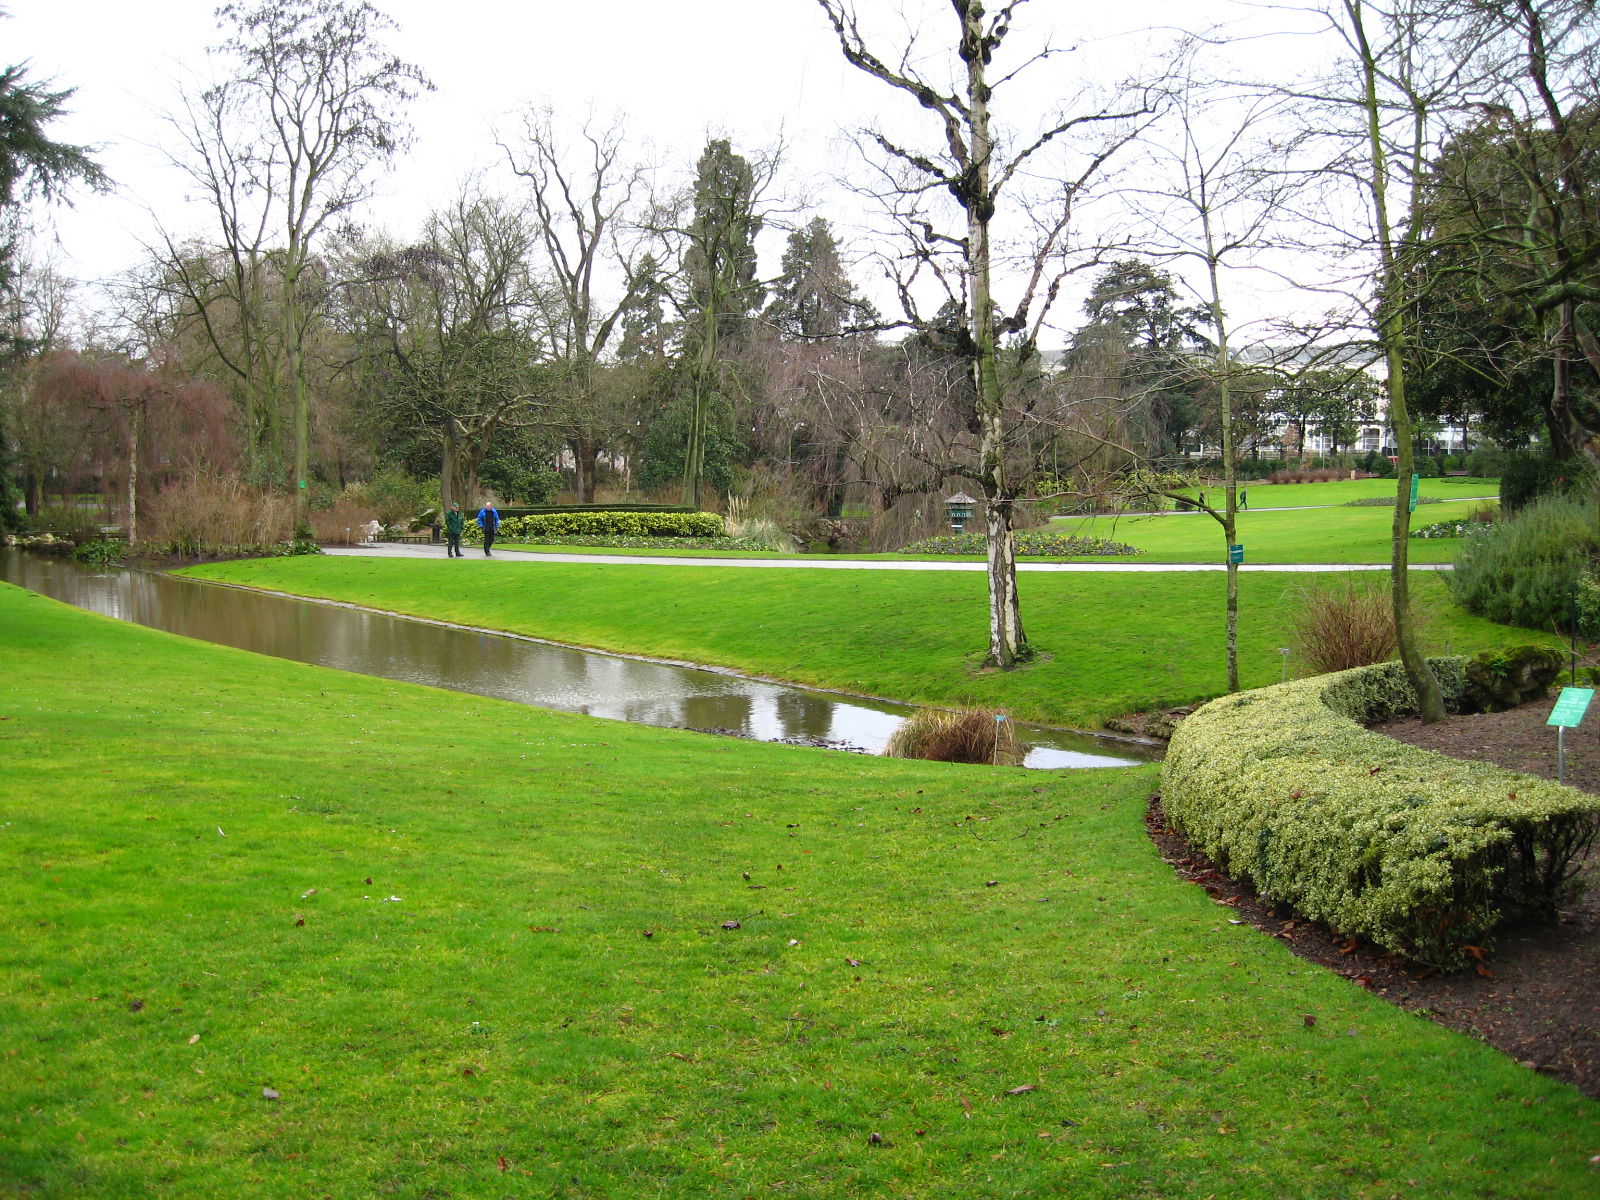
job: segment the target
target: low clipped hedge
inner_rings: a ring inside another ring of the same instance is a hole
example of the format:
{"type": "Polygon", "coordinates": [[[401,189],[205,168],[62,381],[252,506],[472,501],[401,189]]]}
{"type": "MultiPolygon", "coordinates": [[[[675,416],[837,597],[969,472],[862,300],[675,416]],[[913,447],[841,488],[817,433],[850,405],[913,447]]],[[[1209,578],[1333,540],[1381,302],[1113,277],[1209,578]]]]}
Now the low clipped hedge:
{"type": "Polygon", "coordinates": [[[716,514],[696,511],[607,511],[557,512],[504,519],[498,534],[502,540],[547,542],[573,536],[660,538],[714,537],[725,534],[724,519],[716,514]]]}
{"type": "MultiPolygon", "coordinates": [[[[1163,768],[1162,800],[1168,819],[1227,874],[1251,883],[1262,897],[1347,935],[1358,935],[1421,963],[1453,970],[1487,949],[1494,929],[1513,920],[1547,917],[1576,889],[1575,864],[1600,826],[1600,798],[1546,780],[1413,747],[1365,729],[1362,724],[1416,711],[1414,696],[1397,662],[1300,680],[1217,699],[1184,720],[1174,734],[1163,768]]],[[[1466,689],[1465,658],[1432,660],[1448,702],[1458,701],[1466,689]]]]}

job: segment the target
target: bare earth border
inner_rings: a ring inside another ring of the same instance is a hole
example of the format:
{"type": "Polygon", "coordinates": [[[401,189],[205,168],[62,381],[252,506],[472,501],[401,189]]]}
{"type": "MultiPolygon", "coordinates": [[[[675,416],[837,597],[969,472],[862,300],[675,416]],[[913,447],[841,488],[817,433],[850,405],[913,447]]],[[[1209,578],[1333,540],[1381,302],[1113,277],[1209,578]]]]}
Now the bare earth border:
{"type": "MultiPolygon", "coordinates": [[[[1337,937],[1321,926],[1298,920],[1261,901],[1250,887],[1226,878],[1167,824],[1158,795],[1152,797],[1146,820],[1150,835],[1166,863],[1244,921],[1283,941],[1300,957],[1330,969],[1396,1005],[1488,1043],[1525,1066],[1570,1083],[1589,1096],[1600,1099],[1600,854],[1593,850],[1583,867],[1588,886],[1583,896],[1550,924],[1503,930],[1491,955],[1473,971],[1444,974],[1428,971],[1360,940],[1337,937]]],[[[1373,727],[1379,733],[1460,758],[1481,760],[1552,779],[1557,775],[1556,731],[1544,725],[1551,703],[1545,700],[1506,713],[1459,716],[1427,728],[1409,717],[1373,727]]],[[[1600,716],[1583,728],[1567,731],[1566,783],[1600,794],[1600,716]]]]}

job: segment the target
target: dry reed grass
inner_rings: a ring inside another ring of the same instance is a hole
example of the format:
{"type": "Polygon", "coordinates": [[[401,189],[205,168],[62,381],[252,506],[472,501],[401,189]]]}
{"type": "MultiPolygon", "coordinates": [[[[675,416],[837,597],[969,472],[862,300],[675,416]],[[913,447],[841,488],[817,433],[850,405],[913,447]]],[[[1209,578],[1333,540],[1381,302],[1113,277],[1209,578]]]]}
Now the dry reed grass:
{"type": "Polygon", "coordinates": [[[1326,673],[1388,661],[1396,656],[1398,647],[1390,594],[1387,588],[1350,580],[1299,589],[1290,621],[1291,640],[1300,661],[1314,673],[1326,673]]]}
{"type": "Polygon", "coordinates": [[[948,762],[1020,765],[1028,748],[1018,739],[1014,725],[1004,714],[992,709],[974,709],[951,711],[924,709],[912,714],[894,733],[882,753],[886,756],[948,762]]]}
{"type": "Polygon", "coordinates": [[[250,487],[235,476],[194,476],[169,484],[147,503],[140,522],[145,543],[177,554],[189,555],[271,545],[293,538],[295,527],[294,501],[288,494],[250,487]]]}

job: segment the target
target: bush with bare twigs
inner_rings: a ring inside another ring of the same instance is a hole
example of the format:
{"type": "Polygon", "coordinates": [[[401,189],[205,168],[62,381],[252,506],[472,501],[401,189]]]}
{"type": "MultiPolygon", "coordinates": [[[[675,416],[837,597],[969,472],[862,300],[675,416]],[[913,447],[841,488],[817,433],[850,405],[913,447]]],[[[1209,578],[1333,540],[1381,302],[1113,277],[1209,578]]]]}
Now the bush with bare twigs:
{"type": "Polygon", "coordinates": [[[363,540],[365,525],[378,518],[377,510],[357,498],[342,493],[327,509],[311,511],[308,516],[315,539],[320,543],[343,544],[357,544],[363,540]]]}
{"type": "Polygon", "coordinates": [[[145,544],[160,551],[185,556],[263,548],[293,539],[295,529],[294,500],[289,494],[251,487],[235,476],[197,475],[171,483],[149,502],[141,519],[141,531],[145,544]]]}
{"type": "Polygon", "coordinates": [[[883,750],[885,756],[948,762],[1020,765],[1028,749],[1018,738],[1013,723],[1003,714],[991,709],[976,709],[952,711],[925,709],[914,713],[896,730],[883,750]]]}
{"type": "Polygon", "coordinates": [[[1386,588],[1348,579],[1339,582],[1299,588],[1290,622],[1291,640],[1300,660],[1314,673],[1321,674],[1384,662],[1395,657],[1398,647],[1390,595],[1386,588]]]}

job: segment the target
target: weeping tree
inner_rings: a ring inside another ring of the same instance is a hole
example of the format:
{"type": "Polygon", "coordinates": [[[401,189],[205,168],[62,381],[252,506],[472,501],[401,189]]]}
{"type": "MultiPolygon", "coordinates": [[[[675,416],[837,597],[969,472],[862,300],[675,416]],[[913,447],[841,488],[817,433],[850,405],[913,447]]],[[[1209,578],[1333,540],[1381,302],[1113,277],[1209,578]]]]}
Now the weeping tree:
{"type": "Polygon", "coordinates": [[[866,143],[880,154],[886,186],[876,191],[906,241],[897,286],[910,323],[934,331],[938,323],[920,316],[918,294],[927,285],[958,315],[955,325],[941,333],[966,365],[977,433],[974,455],[948,464],[944,474],[969,480],[981,493],[986,524],[989,606],[988,665],[1007,669],[1031,658],[1018,599],[1013,532],[1014,507],[1027,486],[1010,465],[1009,446],[1024,421],[1035,368],[1031,348],[1064,276],[1076,266],[1068,242],[1075,205],[1155,107],[1153,88],[1126,83],[1107,101],[1085,92],[1075,110],[1056,112],[1029,134],[1017,135],[1001,123],[1002,97],[1024,69],[1051,56],[1049,48],[997,64],[1024,0],[1009,0],[990,13],[979,0],[948,0],[946,49],[938,55],[912,54],[907,47],[879,54],[862,31],[858,6],[847,0],[819,0],[847,62],[916,105],[932,125],[932,136],[922,145],[899,140],[878,129],[865,132],[866,143]],[[996,293],[995,270],[1004,237],[1027,239],[1027,244],[1005,256],[1021,268],[1008,276],[1007,303],[996,293]],[[1048,193],[1028,195],[1023,185],[1042,176],[1052,180],[1048,193]],[[1002,351],[1007,341],[1016,344],[1010,368],[1002,351]]]}

